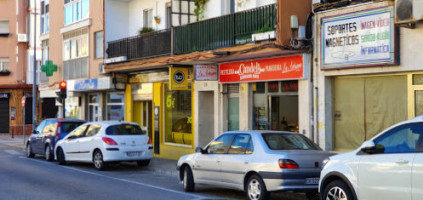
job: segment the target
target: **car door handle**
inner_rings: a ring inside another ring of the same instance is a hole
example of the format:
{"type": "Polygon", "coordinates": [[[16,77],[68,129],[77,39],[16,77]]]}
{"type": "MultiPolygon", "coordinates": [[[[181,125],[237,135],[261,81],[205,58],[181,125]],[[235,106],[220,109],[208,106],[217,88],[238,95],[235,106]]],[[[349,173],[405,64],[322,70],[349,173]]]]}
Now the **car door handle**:
{"type": "Polygon", "coordinates": [[[395,162],[397,164],[407,164],[410,162],[408,160],[400,159],[395,162]]]}

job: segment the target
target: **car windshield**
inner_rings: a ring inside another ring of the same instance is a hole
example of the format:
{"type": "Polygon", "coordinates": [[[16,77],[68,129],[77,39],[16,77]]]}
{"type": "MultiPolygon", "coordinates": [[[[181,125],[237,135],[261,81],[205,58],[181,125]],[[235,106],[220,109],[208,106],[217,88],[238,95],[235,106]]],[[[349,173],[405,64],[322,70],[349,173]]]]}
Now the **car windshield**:
{"type": "Polygon", "coordinates": [[[302,150],[321,150],[320,147],[319,147],[307,138],[299,134],[283,134],[267,133],[263,133],[262,136],[268,146],[271,150],[291,150],[295,149],[302,150]]]}
{"type": "Polygon", "coordinates": [[[61,122],[61,133],[68,133],[75,129],[77,127],[84,123],[85,122],[61,122]]]}
{"type": "Polygon", "coordinates": [[[120,125],[115,125],[109,126],[106,130],[106,134],[109,135],[142,135],[144,134],[140,127],[138,125],[128,124],[118,124],[120,125]]]}

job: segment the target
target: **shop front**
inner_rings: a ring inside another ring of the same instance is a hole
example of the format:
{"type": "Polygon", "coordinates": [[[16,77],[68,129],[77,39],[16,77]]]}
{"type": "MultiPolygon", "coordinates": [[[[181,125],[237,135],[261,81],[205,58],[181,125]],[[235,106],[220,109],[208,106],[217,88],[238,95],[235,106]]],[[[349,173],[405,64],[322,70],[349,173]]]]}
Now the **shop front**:
{"type": "Polygon", "coordinates": [[[311,137],[309,118],[311,110],[310,101],[310,90],[311,84],[308,79],[309,75],[309,58],[308,54],[300,54],[287,56],[220,64],[219,73],[219,82],[223,84],[225,94],[223,98],[227,103],[227,108],[224,115],[227,115],[227,130],[243,130],[247,129],[260,130],[274,130],[300,132],[311,137]]]}
{"type": "Polygon", "coordinates": [[[170,159],[177,159],[181,156],[193,152],[194,148],[194,128],[193,107],[194,103],[193,99],[192,66],[170,67],[164,71],[153,71],[134,73],[129,75],[129,83],[126,95],[130,102],[126,103],[129,106],[125,113],[129,120],[138,123],[146,134],[152,139],[154,152],[154,156],[170,159]]]}
{"type": "Polygon", "coordinates": [[[378,2],[365,5],[339,9],[322,14],[316,14],[321,26],[317,52],[316,56],[318,61],[315,75],[316,85],[316,99],[318,106],[315,113],[317,131],[321,137],[320,141],[325,144],[327,150],[348,151],[358,148],[363,142],[370,139],[385,129],[397,123],[414,117],[420,114],[423,103],[421,93],[423,76],[418,61],[408,62],[412,60],[422,60],[416,56],[415,48],[405,48],[403,37],[413,41],[420,41],[419,31],[399,30],[394,23],[394,7],[386,2],[378,2]],[[401,66],[399,62],[398,49],[401,49],[401,66]]]}

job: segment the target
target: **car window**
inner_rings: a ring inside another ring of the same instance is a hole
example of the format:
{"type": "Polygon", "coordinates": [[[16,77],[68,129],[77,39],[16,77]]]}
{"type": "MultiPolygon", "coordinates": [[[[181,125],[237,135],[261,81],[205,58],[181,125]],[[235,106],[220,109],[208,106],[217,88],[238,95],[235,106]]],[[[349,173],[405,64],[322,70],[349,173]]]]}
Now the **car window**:
{"type": "Polygon", "coordinates": [[[80,126],[73,131],[72,131],[70,136],[75,137],[83,137],[88,126],[89,125],[83,125],[81,126],[80,126]]]}
{"type": "Polygon", "coordinates": [[[240,134],[236,135],[228,151],[228,154],[245,154],[246,150],[247,150],[247,146],[251,138],[249,134],[240,134]]]}
{"type": "Polygon", "coordinates": [[[95,125],[90,125],[85,135],[86,135],[86,137],[92,136],[96,135],[99,131],[101,127],[100,125],[94,124],[95,125]]]}
{"type": "Polygon", "coordinates": [[[44,127],[46,122],[46,120],[43,121],[37,126],[36,131],[40,133],[44,127]]]}
{"type": "Polygon", "coordinates": [[[307,138],[299,134],[286,134],[264,133],[266,134],[262,134],[262,136],[269,148],[269,149],[274,150],[290,150],[294,149],[303,150],[320,150],[320,149],[317,145],[312,142],[307,138]]]}
{"type": "Polygon", "coordinates": [[[138,125],[132,124],[117,124],[119,125],[114,125],[107,127],[106,132],[107,135],[144,135],[144,133],[138,125]]]}
{"type": "Polygon", "coordinates": [[[66,134],[72,131],[73,130],[77,127],[83,124],[85,122],[61,122],[61,133],[66,134]]]}
{"type": "Polygon", "coordinates": [[[217,138],[208,146],[207,151],[210,154],[224,154],[228,146],[234,135],[235,134],[226,134],[217,138]]]}
{"type": "Polygon", "coordinates": [[[374,142],[376,147],[376,153],[401,153],[414,152],[417,143],[423,131],[423,123],[414,123],[412,124],[407,124],[390,130],[381,136],[377,138],[374,142]]]}
{"type": "Polygon", "coordinates": [[[53,135],[56,131],[57,125],[57,121],[51,120],[47,120],[45,126],[42,131],[43,134],[53,135]]]}
{"type": "Polygon", "coordinates": [[[246,151],[245,153],[248,154],[252,154],[254,152],[254,148],[252,139],[251,136],[247,146],[246,151]]]}

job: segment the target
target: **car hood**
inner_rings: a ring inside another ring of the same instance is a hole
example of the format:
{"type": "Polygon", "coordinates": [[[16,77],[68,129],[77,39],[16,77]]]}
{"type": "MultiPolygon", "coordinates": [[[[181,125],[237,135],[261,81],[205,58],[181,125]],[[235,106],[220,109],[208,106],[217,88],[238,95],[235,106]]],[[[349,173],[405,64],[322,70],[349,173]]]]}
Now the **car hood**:
{"type": "Polygon", "coordinates": [[[179,158],[177,165],[177,166],[181,166],[183,163],[187,163],[191,165],[191,163],[197,158],[195,157],[199,157],[197,156],[201,154],[199,153],[194,153],[186,155],[185,155],[179,158]]]}

